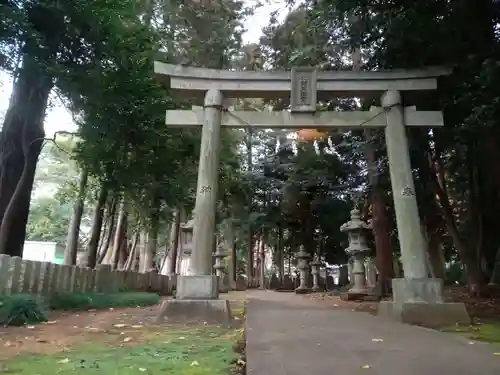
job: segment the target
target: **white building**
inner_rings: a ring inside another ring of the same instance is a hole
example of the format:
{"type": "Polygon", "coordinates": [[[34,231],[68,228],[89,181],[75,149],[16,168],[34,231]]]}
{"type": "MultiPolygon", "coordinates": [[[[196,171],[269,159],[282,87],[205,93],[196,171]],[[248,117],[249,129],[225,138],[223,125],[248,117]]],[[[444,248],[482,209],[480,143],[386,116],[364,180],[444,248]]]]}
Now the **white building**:
{"type": "Polygon", "coordinates": [[[63,263],[64,255],[64,246],[59,244],[55,242],[35,241],[25,241],[24,245],[23,254],[23,259],[27,260],[38,261],[53,262],[51,263],[61,264],[63,263]]]}

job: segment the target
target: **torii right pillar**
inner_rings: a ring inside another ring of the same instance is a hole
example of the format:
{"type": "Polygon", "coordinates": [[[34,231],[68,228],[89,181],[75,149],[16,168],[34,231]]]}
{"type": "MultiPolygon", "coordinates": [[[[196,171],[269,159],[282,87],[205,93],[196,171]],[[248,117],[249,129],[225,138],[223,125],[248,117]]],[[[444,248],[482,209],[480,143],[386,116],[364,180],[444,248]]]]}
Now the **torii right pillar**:
{"type": "Polygon", "coordinates": [[[463,303],[445,303],[443,297],[443,280],[439,279],[429,278],[426,265],[426,244],[422,233],[412,173],[401,94],[397,91],[388,91],[381,97],[381,103],[386,113],[387,125],[385,129],[385,134],[398,234],[404,273],[404,278],[393,279],[393,301],[382,301],[379,305],[378,314],[392,317],[407,323],[436,327],[459,323],[470,324],[470,318],[463,303]]]}

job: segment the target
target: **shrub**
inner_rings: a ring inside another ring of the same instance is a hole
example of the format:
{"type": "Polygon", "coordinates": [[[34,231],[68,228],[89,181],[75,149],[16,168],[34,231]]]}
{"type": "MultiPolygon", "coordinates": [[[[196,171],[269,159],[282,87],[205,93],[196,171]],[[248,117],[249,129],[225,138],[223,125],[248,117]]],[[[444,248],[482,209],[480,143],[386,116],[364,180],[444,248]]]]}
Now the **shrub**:
{"type": "Polygon", "coordinates": [[[4,325],[19,326],[47,321],[43,301],[35,296],[23,294],[14,294],[16,295],[6,296],[0,298],[0,323],[4,325]]]}
{"type": "Polygon", "coordinates": [[[125,307],[148,306],[157,304],[160,302],[160,298],[157,294],[142,292],[126,292],[122,293],[60,293],[50,296],[47,301],[50,308],[54,310],[73,310],[104,309],[114,307],[125,307]]]}

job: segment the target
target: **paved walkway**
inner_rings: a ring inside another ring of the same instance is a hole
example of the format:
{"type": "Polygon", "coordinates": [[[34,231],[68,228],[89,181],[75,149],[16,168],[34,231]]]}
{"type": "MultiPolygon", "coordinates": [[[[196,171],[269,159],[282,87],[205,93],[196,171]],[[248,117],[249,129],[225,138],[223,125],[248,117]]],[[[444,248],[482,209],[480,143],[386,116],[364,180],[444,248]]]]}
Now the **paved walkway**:
{"type": "Polygon", "coordinates": [[[248,295],[247,318],[247,370],[249,375],[444,375],[500,375],[500,356],[494,356],[493,352],[500,352],[500,347],[483,343],[469,344],[469,341],[453,335],[389,321],[364,313],[326,307],[316,302],[288,293],[261,291],[250,291],[248,295]],[[383,339],[383,341],[373,341],[373,339],[383,339]]]}

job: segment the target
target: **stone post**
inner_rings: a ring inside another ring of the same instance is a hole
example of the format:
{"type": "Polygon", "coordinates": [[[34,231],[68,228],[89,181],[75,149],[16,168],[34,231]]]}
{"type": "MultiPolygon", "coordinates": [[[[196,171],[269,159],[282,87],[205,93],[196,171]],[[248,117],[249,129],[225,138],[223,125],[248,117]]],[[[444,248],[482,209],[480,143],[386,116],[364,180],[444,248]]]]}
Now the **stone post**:
{"type": "Polygon", "coordinates": [[[349,280],[349,269],[348,265],[341,265],[339,266],[338,275],[338,285],[341,287],[348,285],[350,281],[349,280]]]}
{"type": "Polygon", "coordinates": [[[10,263],[10,256],[9,256],[5,254],[0,254],[0,296],[7,294],[10,294],[10,289],[8,289],[8,288],[10,281],[9,265],[10,263]]]}
{"type": "Polygon", "coordinates": [[[377,274],[375,265],[372,257],[368,257],[365,261],[366,279],[367,286],[371,289],[375,288],[377,281],[377,274]]]}
{"type": "Polygon", "coordinates": [[[223,293],[227,293],[228,291],[228,286],[224,284],[225,278],[225,272],[224,259],[226,256],[226,254],[223,249],[222,246],[218,246],[217,250],[214,254],[215,262],[214,268],[216,272],[218,279],[219,288],[219,292],[223,293]]]}
{"type": "Polygon", "coordinates": [[[404,273],[406,278],[412,279],[417,278],[427,278],[425,242],[421,230],[421,225],[416,198],[411,165],[409,150],[404,121],[404,110],[400,93],[396,91],[387,91],[381,98],[382,107],[386,110],[387,126],[385,130],[385,135],[394,205],[404,273]]]}
{"type": "Polygon", "coordinates": [[[349,257],[347,265],[347,277],[348,281],[346,285],[351,284],[352,284],[354,279],[353,274],[353,261],[352,257],[349,257]]]}
{"type": "Polygon", "coordinates": [[[205,96],[200,155],[198,171],[197,189],[193,225],[193,246],[191,258],[191,265],[192,275],[177,277],[176,299],[167,301],[162,304],[158,316],[158,321],[184,319],[211,322],[215,322],[219,324],[230,324],[231,320],[229,301],[219,299],[219,284],[217,275],[212,275],[212,253],[214,248],[217,200],[221,119],[223,99],[222,93],[215,89],[209,89],[205,96]]]}
{"type": "Polygon", "coordinates": [[[228,255],[227,260],[227,271],[229,283],[228,284],[229,290],[236,290],[236,273],[237,263],[235,245],[235,239],[233,219],[232,216],[224,221],[223,230],[224,246],[226,251],[228,255]]]}
{"type": "Polygon", "coordinates": [[[317,292],[322,290],[319,284],[319,280],[320,268],[322,264],[320,260],[318,259],[314,259],[312,263],[311,261],[310,267],[311,265],[311,271],[313,278],[313,283],[312,290],[313,292],[317,292]]]}
{"type": "Polygon", "coordinates": [[[204,105],[204,117],[202,131],[200,156],[198,169],[197,192],[194,213],[193,242],[193,250],[191,258],[191,266],[193,275],[211,275],[212,271],[212,253],[214,241],[215,223],[218,181],[221,115],[223,97],[221,92],[212,88],[206,93],[204,105]]]}
{"type": "Polygon", "coordinates": [[[9,279],[6,290],[8,295],[22,292],[23,277],[24,271],[24,267],[22,259],[19,257],[11,257],[9,263],[8,274],[9,279]]]}
{"type": "Polygon", "coordinates": [[[354,285],[349,289],[348,294],[354,297],[359,296],[366,295],[368,291],[366,285],[364,261],[366,256],[370,250],[366,244],[365,232],[371,229],[370,225],[360,220],[360,211],[354,208],[351,212],[351,220],[341,226],[340,230],[348,234],[349,245],[345,252],[353,259],[353,264],[352,268],[353,280],[350,281],[354,285]]]}
{"type": "Polygon", "coordinates": [[[300,294],[305,294],[310,293],[311,290],[307,287],[307,277],[309,269],[309,263],[310,255],[304,250],[304,246],[302,244],[299,251],[296,255],[298,262],[297,269],[298,267],[300,281],[299,286],[295,289],[295,293],[300,294]]]}
{"type": "Polygon", "coordinates": [[[430,326],[441,326],[461,323],[470,324],[470,318],[464,303],[444,303],[443,292],[443,280],[428,278],[426,244],[421,229],[421,225],[415,193],[408,143],[406,135],[404,110],[400,93],[396,91],[388,91],[381,97],[381,104],[385,111],[387,123],[385,134],[395,212],[404,278],[396,278],[392,280],[393,294],[393,302],[385,301],[379,303],[378,314],[394,317],[405,322],[430,326]]]}

